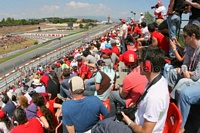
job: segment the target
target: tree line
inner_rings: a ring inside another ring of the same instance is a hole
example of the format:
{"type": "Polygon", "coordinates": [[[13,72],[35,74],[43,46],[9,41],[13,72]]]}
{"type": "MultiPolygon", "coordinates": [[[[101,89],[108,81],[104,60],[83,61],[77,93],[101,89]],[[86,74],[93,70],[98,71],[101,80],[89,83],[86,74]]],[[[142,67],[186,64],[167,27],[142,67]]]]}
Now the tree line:
{"type": "MultiPolygon", "coordinates": [[[[33,25],[45,22],[57,24],[55,23],[70,23],[68,22],[75,23],[77,20],[77,18],[66,18],[52,17],[48,18],[36,19],[16,19],[9,17],[5,19],[4,17],[0,22],[0,27],[7,26],[12,26],[27,25],[33,25]]],[[[87,19],[82,19],[82,22],[80,23],[86,23],[97,22],[97,20],[87,19]]]]}

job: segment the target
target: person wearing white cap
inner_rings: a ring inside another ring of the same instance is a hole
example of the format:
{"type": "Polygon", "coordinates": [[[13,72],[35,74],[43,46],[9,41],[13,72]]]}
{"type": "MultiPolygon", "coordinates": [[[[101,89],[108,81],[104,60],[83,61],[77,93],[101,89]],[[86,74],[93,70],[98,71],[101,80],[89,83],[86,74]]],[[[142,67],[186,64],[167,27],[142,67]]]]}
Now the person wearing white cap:
{"type": "Polygon", "coordinates": [[[144,22],[144,18],[145,20],[144,15],[141,11],[140,15],[139,22],[140,23],[144,22]]]}
{"type": "Polygon", "coordinates": [[[39,93],[42,92],[46,92],[46,90],[43,84],[39,82],[41,81],[38,79],[34,79],[32,85],[33,83],[33,87],[35,91],[39,93]]]}
{"type": "Polygon", "coordinates": [[[108,111],[107,109],[100,100],[100,99],[94,96],[85,96],[83,95],[84,91],[84,84],[83,79],[78,76],[75,76],[69,80],[70,88],[71,93],[72,93],[73,98],[74,99],[65,101],[62,105],[62,119],[63,123],[65,126],[64,130],[67,129],[69,133],[80,132],[85,132],[90,131],[95,124],[99,121],[99,115],[102,114],[103,116],[107,116],[108,115],[108,111]]]}

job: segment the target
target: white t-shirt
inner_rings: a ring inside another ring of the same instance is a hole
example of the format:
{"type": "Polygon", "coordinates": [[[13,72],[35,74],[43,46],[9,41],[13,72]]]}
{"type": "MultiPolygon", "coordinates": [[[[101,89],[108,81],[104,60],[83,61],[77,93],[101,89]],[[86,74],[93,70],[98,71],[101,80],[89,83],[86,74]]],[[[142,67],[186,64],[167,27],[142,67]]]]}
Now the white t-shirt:
{"type": "Polygon", "coordinates": [[[106,43],[104,42],[102,42],[100,48],[101,49],[105,49],[105,47],[106,43]]]}
{"type": "Polygon", "coordinates": [[[146,27],[141,29],[141,33],[143,34],[145,39],[148,39],[148,27],[146,25],[146,27]]]}
{"type": "Polygon", "coordinates": [[[138,107],[138,109],[135,115],[136,116],[135,123],[141,126],[144,124],[144,119],[151,122],[157,122],[153,130],[153,133],[162,133],[163,131],[167,115],[167,113],[169,105],[169,98],[168,85],[166,80],[163,76],[157,83],[153,85],[149,88],[148,92],[144,98],[140,103],[138,107]]]}
{"type": "Polygon", "coordinates": [[[141,16],[139,19],[139,23],[142,23],[144,20],[144,16],[141,16]]]}
{"type": "MultiPolygon", "coordinates": [[[[164,20],[166,17],[167,11],[165,7],[163,6],[161,6],[159,7],[155,10],[156,13],[160,13],[161,11],[161,14],[164,20]]],[[[157,14],[156,17],[157,19],[157,14]]]]}
{"type": "Polygon", "coordinates": [[[128,26],[125,24],[124,24],[120,27],[120,31],[119,36],[121,37],[123,33],[124,29],[125,31],[124,40],[127,36],[128,32],[128,26]]]}

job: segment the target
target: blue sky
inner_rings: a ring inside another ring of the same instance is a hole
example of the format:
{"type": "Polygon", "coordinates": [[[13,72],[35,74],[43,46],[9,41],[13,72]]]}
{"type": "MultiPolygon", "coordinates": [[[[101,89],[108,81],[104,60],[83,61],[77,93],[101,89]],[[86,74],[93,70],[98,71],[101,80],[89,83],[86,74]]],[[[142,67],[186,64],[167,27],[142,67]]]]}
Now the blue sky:
{"type": "MultiPolygon", "coordinates": [[[[139,18],[139,13],[148,11],[153,14],[153,10],[150,7],[156,4],[158,0],[1,0],[0,5],[0,21],[3,18],[11,17],[16,19],[29,18],[33,18],[54,17],[63,17],[84,16],[106,16],[110,15],[112,20],[112,18],[123,18],[132,17],[132,14],[129,12],[132,11],[136,13],[136,20],[140,19],[139,18]]],[[[162,0],[164,6],[167,8],[170,0],[162,0]]],[[[187,15],[182,18],[187,19],[188,17],[187,15]]]]}

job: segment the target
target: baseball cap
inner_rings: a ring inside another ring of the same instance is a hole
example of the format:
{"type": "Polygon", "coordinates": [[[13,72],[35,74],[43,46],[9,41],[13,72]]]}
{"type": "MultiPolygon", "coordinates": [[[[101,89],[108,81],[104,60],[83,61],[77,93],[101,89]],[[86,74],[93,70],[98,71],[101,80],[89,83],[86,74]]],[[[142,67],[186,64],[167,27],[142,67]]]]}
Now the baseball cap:
{"type": "Polygon", "coordinates": [[[5,113],[2,109],[0,112],[0,118],[3,118],[5,115],[5,113]]]}
{"type": "Polygon", "coordinates": [[[107,49],[103,49],[102,52],[103,53],[105,53],[110,56],[111,54],[112,56],[112,51],[110,49],[106,48],[107,49]]]}
{"type": "Polygon", "coordinates": [[[127,65],[135,63],[136,59],[138,59],[138,55],[133,51],[129,50],[125,52],[124,53],[122,56],[122,61],[127,65]]]}
{"type": "Polygon", "coordinates": [[[120,19],[121,22],[125,23],[127,21],[124,19],[120,19]]]}
{"type": "Polygon", "coordinates": [[[141,15],[143,15],[142,11],[140,14],[141,15]]]}
{"type": "Polygon", "coordinates": [[[156,3],[158,4],[162,4],[162,2],[160,0],[156,3]]]}
{"type": "Polygon", "coordinates": [[[77,56],[76,59],[77,61],[81,61],[82,59],[82,57],[81,56],[77,56]]]}
{"type": "Polygon", "coordinates": [[[76,76],[72,77],[69,81],[70,87],[73,92],[75,92],[77,90],[84,90],[84,83],[82,78],[78,76],[76,76]]]}

